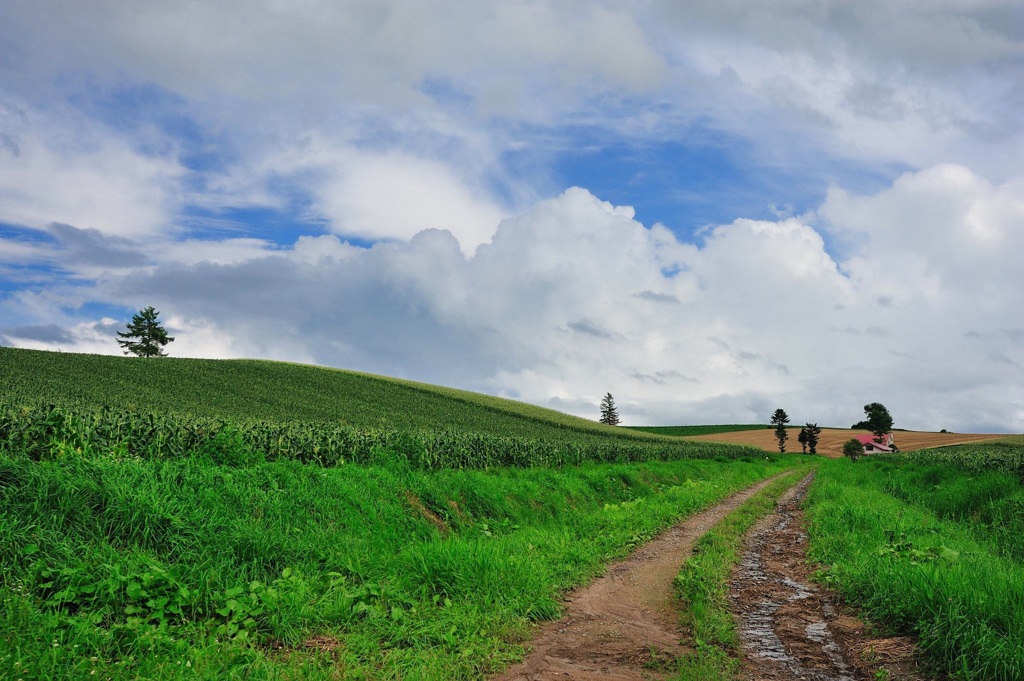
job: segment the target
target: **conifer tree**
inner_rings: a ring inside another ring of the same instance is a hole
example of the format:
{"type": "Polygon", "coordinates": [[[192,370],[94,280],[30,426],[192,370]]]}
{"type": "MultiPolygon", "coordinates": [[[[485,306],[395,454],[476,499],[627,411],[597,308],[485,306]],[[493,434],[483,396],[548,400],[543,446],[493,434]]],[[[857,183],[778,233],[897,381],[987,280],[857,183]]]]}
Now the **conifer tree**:
{"type": "Polygon", "coordinates": [[[783,409],[779,408],[772,415],[770,423],[775,426],[775,436],[779,444],[779,452],[785,453],[785,443],[788,438],[788,433],[785,426],[790,420],[787,414],[783,409]]]}
{"type": "Polygon", "coordinates": [[[808,442],[809,440],[809,434],[806,426],[801,428],[798,437],[798,441],[801,445],[803,453],[807,453],[808,442]]]}
{"type": "Polygon", "coordinates": [[[124,350],[124,354],[133,354],[142,358],[166,356],[162,348],[175,339],[169,336],[157,318],[159,314],[151,305],[136,313],[124,332],[116,332],[119,337],[117,342],[124,350]]]}
{"type": "Polygon", "coordinates": [[[602,398],[601,405],[601,412],[600,423],[613,426],[619,425],[620,419],[615,406],[612,394],[609,392],[602,398]]]}
{"type": "Polygon", "coordinates": [[[807,423],[803,429],[807,432],[807,444],[810,454],[816,454],[816,449],[822,429],[815,423],[807,423]]]}

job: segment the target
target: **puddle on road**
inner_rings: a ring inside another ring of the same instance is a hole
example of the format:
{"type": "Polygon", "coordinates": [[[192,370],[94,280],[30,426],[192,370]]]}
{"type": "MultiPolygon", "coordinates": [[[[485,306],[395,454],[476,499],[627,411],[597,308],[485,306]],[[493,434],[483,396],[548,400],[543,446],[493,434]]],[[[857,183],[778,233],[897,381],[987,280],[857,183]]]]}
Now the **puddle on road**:
{"type": "Polygon", "coordinates": [[[809,476],[780,500],[775,513],[761,520],[750,533],[742,556],[730,584],[733,610],[748,669],[753,678],[774,679],[806,679],[810,681],[854,681],[853,670],[846,663],[828,625],[833,615],[831,606],[819,596],[816,588],[785,571],[786,561],[803,560],[806,539],[801,528],[793,526],[794,512],[811,481],[809,476]]]}

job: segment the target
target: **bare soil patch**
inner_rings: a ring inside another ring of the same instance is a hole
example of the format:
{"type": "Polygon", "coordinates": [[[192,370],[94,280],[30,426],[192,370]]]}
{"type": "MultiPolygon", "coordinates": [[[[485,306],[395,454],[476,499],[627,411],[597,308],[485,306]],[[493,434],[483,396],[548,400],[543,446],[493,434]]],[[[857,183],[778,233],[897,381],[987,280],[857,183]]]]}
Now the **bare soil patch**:
{"type": "Polygon", "coordinates": [[[740,563],[735,567],[730,584],[730,602],[742,646],[743,676],[748,680],[803,679],[811,681],[847,681],[882,678],[912,680],[920,679],[914,640],[903,637],[878,637],[859,619],[836,603],[829,593],[809,580],[811,569],[806,562],[807,537],[800,503],[814,474],[788,491],[778,502],[775,512],[761,519],[748,535],[740,563]]]}
{"type": "Polygon", "coordinates": [[[587,586],[571,592],[566,598],[566,614],[562,619],[542,625],[528,657],[495,678],[501,681],[534,681],[549,679],[585,681],[599,679],[610,681],[670,678],[667,664],[686,652],[681,643],[677,605],[673,584],[684,562],[692,552],[693,543],[716,523],[776,478],[772,478],[731,496],[713,507],[690,517],[636,550],[630,557],[610,566],[607,573],[587,586]]]}
{"type": "MultiPolygon", "coordinates": [[[[937,433],[913,431],[895,431],[893,435],[899,451],[906,452],[935,447],[991,440],[1003,438],[1006,434],[975,434],[937,433]]],[[[696,436],[689,436],[683,439],[688,439],[753,446],[768,451],[778,452],[778,445],[772,429],[765,428],[761,430],[743,431],[696,436]]],[[[856,435],[871,434],[865,430],[835,429],[827,428],[822,430],[816,453],[833,458],[842,457],[842,445],[856,435]]],[[[790,429],[786,446],[787,452],[801,452],[801,446],[796,440],[799,430],[790,429]]]]}

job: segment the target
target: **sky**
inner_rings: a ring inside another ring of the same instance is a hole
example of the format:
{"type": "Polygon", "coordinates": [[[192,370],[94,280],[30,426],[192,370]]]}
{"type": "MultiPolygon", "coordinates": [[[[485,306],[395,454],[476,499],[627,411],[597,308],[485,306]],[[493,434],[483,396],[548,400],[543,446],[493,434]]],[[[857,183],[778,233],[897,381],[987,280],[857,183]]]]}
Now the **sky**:
{"type": "Polygon", "coordinates": [[[1017,0],[813,0],[715,1],[236,0],[208,3],[180,0],[37,0],[0,3],[0,346],[120,355],[114,336],[141,307],[154,306],[174,339],[171,356],[286,360],[379,373],[514,398],[596,419],[602,395],[611,391],[625,425],[764,423],[781,407],[794,422],[849,427],[871,401],[884,403],[901,429],[1024,433],[1024,4],[1017,0]]]}

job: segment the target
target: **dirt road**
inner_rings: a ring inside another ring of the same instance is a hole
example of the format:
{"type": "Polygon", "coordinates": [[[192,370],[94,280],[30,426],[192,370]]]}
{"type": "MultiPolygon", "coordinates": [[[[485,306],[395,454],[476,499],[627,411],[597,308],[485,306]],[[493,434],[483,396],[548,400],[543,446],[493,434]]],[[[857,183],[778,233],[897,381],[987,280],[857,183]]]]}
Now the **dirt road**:
{"type": "MultiPolygon", "coordinates": [[[[894,431],[895,443],[901,452],[908,452],[926,448],[998,439],[1006,436],[997,434],[972,434],[938,433],[910,431],[894,431]]],[[[772,429],[763,429],[687,437],[682,439],[688,439],[755,446],[766,451],[778,451],[778,444],[772,429]]],[[[843,444],[856,435],[869,434],[866,430],[832,429],[822,429],[817,450],[819,454],[834,458],[841,458],[843,444]]],[[[788,452],[801,452],[801,446],[797,440],[798,430],[789,429],[789,438],[786,443],[788,452]]]]}
{"type": "Polygon", "coordinates": [[[734,569],[730,585],[731,608],[742,645],[743,677],[750,681],[804,679],[810,681],[849,681],[880,678],[912,681],[919,679],[914,641],[902,637],[876,638],[860,620],[842,611],[829,593],[810,581],[806,557],[807,539],[800,505],[813,476],[809,476],[779,499],[774,513],[762,518],[748,535],[739,565],[734,569]]]}
{"type": "MultiPolygon", "coordinates": [[[[748,535],[740,563],[734,571],[730,584],[731,607],[742,644],[743,677],[749,681],[770,680],[848,681],[883,678],[919,681],[914,643],[906,638],[873,636],[869,627],[836,604],[828,593],[810,581],[806,555],[807,541],[800,504],[813,476],[808,476],[779,500],[775,512],[762,519],[748,535]]],[[[631,681],[672,678],[673,661],[689,652],[683,645],[673,583],[698,538],[771,481],[767,480],[683,521],[645,545],[627,559],[610,566],[607,574],[568,596],[565,617],[541,627],[528,657],[495,678],[499,681],[538,681],[554,679],[565,681],[631,681]]]]}
{"type": "Polygon", "coordinates": [[[697,538],[767,484],[769,480],[731,496],[720,503],[687,519],[638,549],[632,556],[609,567],[608,572],[589,585],[569,594],[565,615],[561,620],[543,625],[533,644],[533,651],[526,659],[496,678],[501,681],[537,681],[547,679],[567,681],[619,681],[670,678],[660,666],[683,654],[673,583],[697,538]]]}

